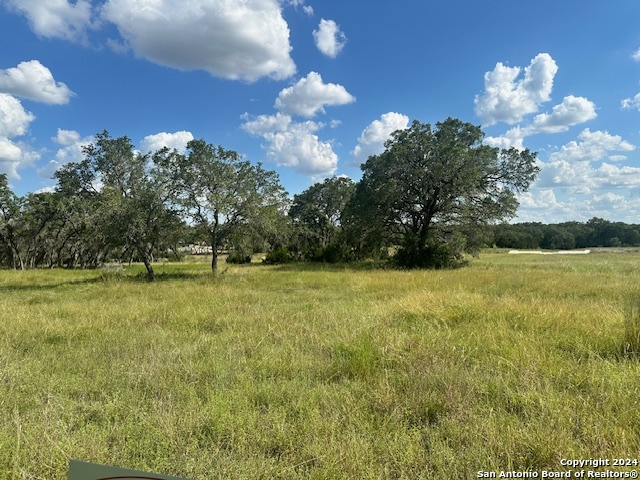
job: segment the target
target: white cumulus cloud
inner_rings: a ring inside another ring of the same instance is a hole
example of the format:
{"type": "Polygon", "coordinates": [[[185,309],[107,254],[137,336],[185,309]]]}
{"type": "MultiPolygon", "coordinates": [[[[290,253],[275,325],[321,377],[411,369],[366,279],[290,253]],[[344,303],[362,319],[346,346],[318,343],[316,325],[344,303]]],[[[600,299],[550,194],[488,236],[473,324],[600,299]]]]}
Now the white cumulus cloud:
{"type": "Polygon", "coordinates": [[[312,117],[318,112],[324,112],[324,107],[349,104],[355,101],[355,97],[348,93],[346,89],[341,85],[331,83],[325,84],[322,79],[321,75],[312,71],[305,77],[301,79],[293,86],[283,89],[279,94],[275,102],[275,108],[284,113],[290,115],[297,115],[305,117],[312,117]]]}
{"type": "Polygon", "coordinates": [[[329,57],[334,58],[341,52],[345,45],[347,40],[345,34],[340,29],[334,20],[326,20],[323,18],[320,22],[317,30],[312,31],[316,46],[320,52],[329,57]]]}
{"type": "Polygon", "coordinates": [[[56,137],[52,138],[53,141],[61,145],[68,146],[76,143],[80,141],[81,135],[77,131],[73,130],[67,130],[58,128],[56,137]]]}
{"type": "Polygon", "coordinates": [[[115,24],[120,34],[136,55],[158,64],[182,70],[203,69],[215,76],[234,80],[239,79],[251,82],[263,77],[283,79],[295,74],[296,68],[290,55],[289,28],[282,15],[282,6],[278,0],[107,0],[102,9],[103,18],[115,24]]]}
{"type": "Polygon", "coordinates": [[[639,49],[635,51],[632,55],[633,60],[638,61],[640,61],[640,47],[639,49]]]}
{"type": "Polygon", "coordinates": [[[531,135],[541,133],[554,133],[565,132],[572,126],[583,123],[596,117],[595,104],[584,97],[576,97],[571,95],[564,98],[561,104],[554,106],[551,113],[543,113],[535,116],[530,124],[523,127],[517,126],[510,129],[501,136],[493,137],[485,137],[484,143],[491,146],[501,148],[507,148],[514,147],[521,150],[524,149],[524,138],[531,135]]]}
{"type": "Polygon", "coordinates": [[[19,100],[11,95],[0,93],[0,173],[6,173],[13,178],[19,178],[17,171],[20,168],[29,165],[39,157],[39,154],[14,138],[26,135],[30,124],[35,118],[33,114],[25,110],[19,100]]]}
{"type": "Polygon", "coordinates": [[[83,148],[91,144],[94,140],[93,136],[81,137],[80,133],[74,130],[70,130],[58,129],[56,137],[51,139],[62,147],[57,150],[54,158],[50,160],[47,164],[37,170],[38,175],[47,178],[51,178],[55,172],[62,166],[71,162],[81,162],[84,158],[83,148]]]}
{"type": "Polygon", "coordinates": [[[563,187],[573,194],[594,194],[605,188],[640,188],[640,168],[629,166],[619,166],[604,162],[599,166],[594,166],[587,161],[571,163],[565,160],[555,160],[544,164],[537,184],[542,187],[563,187]]]}
{"type": "Polygon", "coordinates": [[[262,115],[251,118],[246,114],[242,117],[245,121],[242,126],[244,130],[253,135],[262,137],[268,143],[263,146],[267,152],[267,157],[278,166],[292,167],[299,173],[309,176],[316,177],[334,174],[337,168],[338,157],[335,153],[330,142],[321,141],[316,133],[323,125],[312,121],[294,122],[289,115],[278,113],[274,115],[262,115]]]}
{"type": "Polygon", "coordinates": [[[596,117],[595,104],[584,97],[576,97],[571,95],[564,98],[562,103],[553,107],[551,114],[545,113],[535,116],[529,131],[532,133],[555,133],[567,131],[569,127],[578,124],[583,123],[596,117]]]}
{"type": "Polygon", "coordinates": [[[153,135],[146,136],[141,142],[140,147],[143,152],[154,152],[163,148],[166,147],[172,150],[174,149],[183,153],[186,149],[186,146],[188,142],[194,139],[192,133],[187,131],[179,131],[174,133],[161,132],[153,135]]]}
{"type": "Polygon", "coordinates": [[[500,122],[511,124],[519,122],[526,115],[538,111],[540,104],[549,101],[555,75],[558,69],[556,63],[548,53],[541,53],[532,59],[530,65],[524,68],[524,77],[520,79],[521,67],[509,67],[498,61],[493,71],[487,72],[484,77],[485,89],[484,93],[475,97],[474,101],[476,114],[482,119],[484,124],[488,126],[500,122]]]}
{"type": "Polygon", "coordinates": [[[409,120],[409,116],[394,112],[388,112],[372,122],[364,129],[358,139],[358,142],[352,153],[358,163],[363,163],[369,156],[379,154],[384,151],[384,144],[390,137],[393,132],[408,128],[409,120]]]}
{"type": "Polygon", "coordinates": [[[41,37],[62,39],[72,41],[86,42],[86,31],[94,26],[92,3],[88,0],[78,0],[72,3],[67,0],[4,0],[9,8],[26,16],[33,31],[41,37]]]}
{"type": "Polygon", "coordinates": [[[558,151],[551,154],[548,162],[540,162],[541,172],[535,186],[544,187],[563,187],[573,194],[590,194],[604,188],[615,188],[636,187],[640,186],[640,168],[621,165],[617,166],[602,160],[609,160],[610,152],[627,152],[635,150],[635,146],[616,135],[612,135],[605,131],[596,131],[592,132],[587,128],[580,133],[578,141],[572,141],[566,144],[558,151]]]}
{"type": "Polygon", "coordinates": [[[494,137],[490,136],[484,139],[483,143],[492,147],[503,149],[515,148],[522,151],[524,147],[523,141],[527,133],[524,128],[515,127],[510,129],[501,136],[494,137]]]}
{"type": "Polygon", "coordinates": [[[578,162],[583,161],[594,162],[602,160],[609,151],[633,151],[636,147],[619,136],[610,134],[606,131],[596,131],[592,132],[587,128],[582,131],[579,136],[579,141],[572,141],[561,147],[559,151],[551,154],[550,158],[552,161],[561,160],[565,160],[569,162],[578,162]]]}
{"type": "Polygon", "coordinates": [[[52,74],[48,68],[44,66],[37,60],[22,62],[15,67],[4,70],[0,69],[0,92],[41,102],[51,104],[64,104],[68,103],[73,93],[64,83],[56,82],[52,74]]]}
{"type": "Polygon", "coordinates": [[[519,195],[520,207],[517,217],[520,222],[527,221],[532,222],[551,223],[564,222],[569,220],[586,221],[594,217],[609,218],[614,211],[619,220],[629,223],[636,223],[640,210],[640,197],[624,195],[611,192],[577,194],[569,197],[557,196],[553,189],[543,188],[534,188],[527,192],[519,195]]]}
{"type": "Polygon", "coordinates": [[[31,122],[36,118],[33,114],[25,110],[19,100],[9,94],[0,93],[0,137],[12,137],[25,135],[31,122]]]}
{"type": "Polygon", "coordinates": [[[622,100],[621,104],[623,109],[636,109],[640,111],[640,93],[638,93],[632,98],[627,98],[623,100],[622,100]]]}

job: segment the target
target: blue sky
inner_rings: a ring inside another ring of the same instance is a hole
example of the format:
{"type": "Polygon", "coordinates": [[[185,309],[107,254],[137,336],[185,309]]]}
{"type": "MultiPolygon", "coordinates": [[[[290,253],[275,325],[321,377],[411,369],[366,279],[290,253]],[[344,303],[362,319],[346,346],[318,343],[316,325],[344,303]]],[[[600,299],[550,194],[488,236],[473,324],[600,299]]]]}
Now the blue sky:
{"type": "Polygon", "coordinates": [[[640,224],[640,1],[626,0],[605,3],[594,0],[520,2],[497,0],[364,2],[285,0],[0,0],[0,166],[17,195],[53,187],[52,173],[63,163],[81,159],[81,147],[106,128],[113,136],[128,135],[142,152],[166,146],[181,149],[190,138],[203,138],[277,171],[285,188],[291,195],[330,175],[346,175],[358,181],[361,163],[371,154],[379,153],[390,132],[416,120],[433,124],[450,116],[483,126],[488,144],[537,150],[541,174],[529,192],[522,195],[517,221],[557,222],[597,217],[640,224]]]}

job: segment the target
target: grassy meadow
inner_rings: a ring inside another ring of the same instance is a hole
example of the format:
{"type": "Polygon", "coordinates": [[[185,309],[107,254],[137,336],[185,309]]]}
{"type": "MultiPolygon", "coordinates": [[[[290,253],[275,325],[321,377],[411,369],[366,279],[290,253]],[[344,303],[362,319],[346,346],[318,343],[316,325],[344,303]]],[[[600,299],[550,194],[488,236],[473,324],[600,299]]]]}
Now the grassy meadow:
{"type": "Polygon", "coordinates": [[[560,459],[635,458],[640,450],[640,360],[625,350],[625,317],[630,311],[630,297],[640,292],[640,253],[602,253],[580,256],[520,256],[487,252],[463,269],[448,271],[412,271],[324,265],[231,266],[214,278],[205,262],[158,265],[159,281],[150,285],[138,274],[143,268],[135,266],[123,273],[94,270],[0,271],[0,479],[65,480],[69,458],[195,479],[370,479],[475,478],[478,471],[562,469],[560,459]]]}

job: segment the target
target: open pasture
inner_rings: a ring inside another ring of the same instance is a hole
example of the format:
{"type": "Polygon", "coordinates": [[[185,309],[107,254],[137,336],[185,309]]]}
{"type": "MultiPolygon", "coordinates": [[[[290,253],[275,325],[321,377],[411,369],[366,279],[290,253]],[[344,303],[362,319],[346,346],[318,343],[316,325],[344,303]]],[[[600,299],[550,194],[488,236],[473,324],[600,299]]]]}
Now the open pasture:
{"type": "Polygon", "coordinates": [[[135,275],[140,266],[121,274],[96,270],[0,271],[0,478],[63,480],[69,458],[197,479],[251,479],[262,478],[357,479],[476,478],[477,471],[562,469],[560,459],[635,458],[640,450],[640,362],[625,351],[625,312],[640,283],[640,254],[601,254],[575,256],[524,256],[487,252],[465,269],[414,271],[320,265],[232,266],[214,278],[205,262],[158,265],[158,281],[151,285],[135,275]]]}

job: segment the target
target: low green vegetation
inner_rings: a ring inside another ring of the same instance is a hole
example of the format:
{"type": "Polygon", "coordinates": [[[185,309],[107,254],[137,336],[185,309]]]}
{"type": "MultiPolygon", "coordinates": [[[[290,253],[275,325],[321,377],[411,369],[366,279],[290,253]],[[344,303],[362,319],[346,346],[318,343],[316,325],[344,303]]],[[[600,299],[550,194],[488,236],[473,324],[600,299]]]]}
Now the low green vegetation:
{"type": "Polygon", "coordinates": [[[121,269],[0,271],[0,479],[65,480],[69,458],[197,479],[229,478],[356,479],[476,478],[477,471],[562,469],[560,459],[635,457],[640,449],[640,368],[629,325],[637,316],[640,257],[636,254],[596,254],[572,257],[493,254],[484,254],[466,269],[415,271],[380,269],[371,264],[220,265],[221,273],[213,276],[207,262],[156,265],[156,284],[145,282],[143,265],[121,269]]]}

